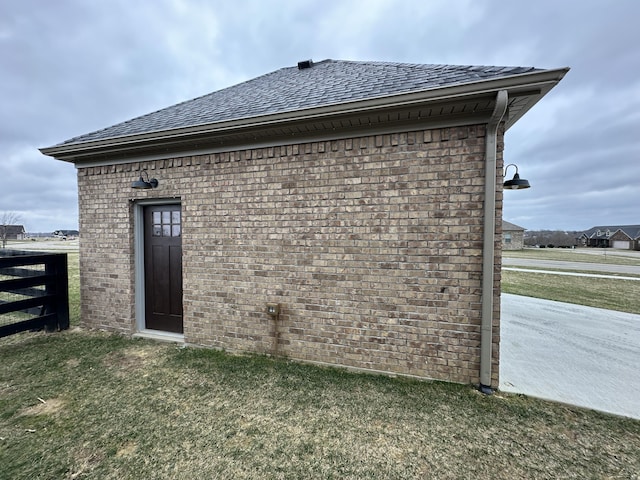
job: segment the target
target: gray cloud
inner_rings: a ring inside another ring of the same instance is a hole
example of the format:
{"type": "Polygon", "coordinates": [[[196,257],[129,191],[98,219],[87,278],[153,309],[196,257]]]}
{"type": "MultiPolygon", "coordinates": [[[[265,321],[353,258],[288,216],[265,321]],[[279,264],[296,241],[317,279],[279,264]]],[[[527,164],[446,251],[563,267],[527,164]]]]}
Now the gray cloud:
{"type": "Polygon", "coordinates": [[[37,149],[290,65],[305,58],[400,61],[416,63],[486,64],[573,68],[564,80],[506,134],[505,161],[519,164],[521,174],[533,183],[531,190],[505,193],[504,218],[531,229],[548,228],[582,229],[600,223],[640,223],[634,201],[640,176],[640,143],[636,140],[640,117],[640,82],[636,71],[640,61],[640,34],[634,23],[640,15],[640,3],[633,0],[606,2],[596,0],[559,2],[550,0],[534,2],[499,0],[396,1],[370,0],[281,1],[243,0],[216,3],[202,0],[115,0],[108,2],[22,0],[0,3],[0,168],[0,211],[19,211],[29,231],[46,231],[77,226],[76,176],[73,166],[42,156],[37,149]]]}

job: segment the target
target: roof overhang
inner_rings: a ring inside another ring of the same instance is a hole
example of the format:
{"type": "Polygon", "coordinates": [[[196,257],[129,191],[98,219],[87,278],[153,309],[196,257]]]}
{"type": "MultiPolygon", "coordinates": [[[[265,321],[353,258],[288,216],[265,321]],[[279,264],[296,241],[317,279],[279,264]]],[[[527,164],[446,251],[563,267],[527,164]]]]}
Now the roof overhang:
{"type": "Polygon", "coordinates": [[[486,123],[493,112],[497,91],[506,90],[509,97],[508,113],[504,125],[508,129],[554,87],[567,74],[568,68],[545,70],[464,84],[396,95],[293,111],[187,127],[78,143],[68,143],[40,149],[41,153],[79,165],[110,162],[123,163],[145,157],[167,156],[187,152],[210,152],[255,146],[280,145],[324,139],[344,138],[350,136],[380,134],[448,126],[480,124],[486,123]]]}

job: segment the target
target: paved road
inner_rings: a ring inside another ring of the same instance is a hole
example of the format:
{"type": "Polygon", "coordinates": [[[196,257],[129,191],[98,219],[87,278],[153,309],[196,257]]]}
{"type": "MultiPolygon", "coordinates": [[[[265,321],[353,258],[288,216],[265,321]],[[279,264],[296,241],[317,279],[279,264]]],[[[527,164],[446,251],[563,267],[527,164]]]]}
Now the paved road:
{"type": "Polygon", "coordinates": [[[575,262],[537,259],[513,258],[503,257],[502,262],[503,266],[512,266],[533,267],[544,268],[550,270],[558,269],[563,270],[571,270],[590,271],[640,275],[640,266],[626,265],[616,265],[593,263],[575,262]]]}
{"type": "Polygon", "coordinates": [[[500,390],[525,394],[634,418],[640,419],[640,315],[636,315],[583,306],[507,294],[502,294],[500,390]]]}

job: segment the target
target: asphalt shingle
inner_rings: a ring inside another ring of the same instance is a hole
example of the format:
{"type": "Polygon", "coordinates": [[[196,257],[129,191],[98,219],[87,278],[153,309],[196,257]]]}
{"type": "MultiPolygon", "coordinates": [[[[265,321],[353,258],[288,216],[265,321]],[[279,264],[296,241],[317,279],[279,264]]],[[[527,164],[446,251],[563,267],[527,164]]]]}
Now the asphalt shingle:
{"type": "Polygon", "coordinates": [[[528,73],[539,70],[530,67],[461,66],[449,65],[429,65],[383,62],[364,62],[325,60],[313,64],[312,68],[300,69],[296,66],[283,68],[242,83],[132,119],[110,127],[67,140],[59,145],[66,145],[148,133],[164,131],[273,114],[277,114],[374,98],[421,91],[528,73]]]}
{"type": "Polygon", "coordinates": [[[595,226],[590,229],[583,232],[582,234],[588,238],[607,238],[619,230],[623,232],[632,239],[636,239],[640,238],[640,225],[609,225],[607,226],[595,226]],[[608,230],[609,236],[607,233],[608,230]]]}

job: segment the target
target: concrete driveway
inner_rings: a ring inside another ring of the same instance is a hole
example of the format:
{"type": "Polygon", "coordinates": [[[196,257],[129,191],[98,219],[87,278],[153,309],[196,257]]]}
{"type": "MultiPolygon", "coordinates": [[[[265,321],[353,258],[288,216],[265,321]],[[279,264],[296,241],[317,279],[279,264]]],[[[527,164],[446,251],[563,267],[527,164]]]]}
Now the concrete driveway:
{"type": "Polygon", "coordinates": [[[589,307],[502,293],[500,389],[507,392],[519,393],[634,418],[640,419],[640,315],[636,315],[589,307]]]}

